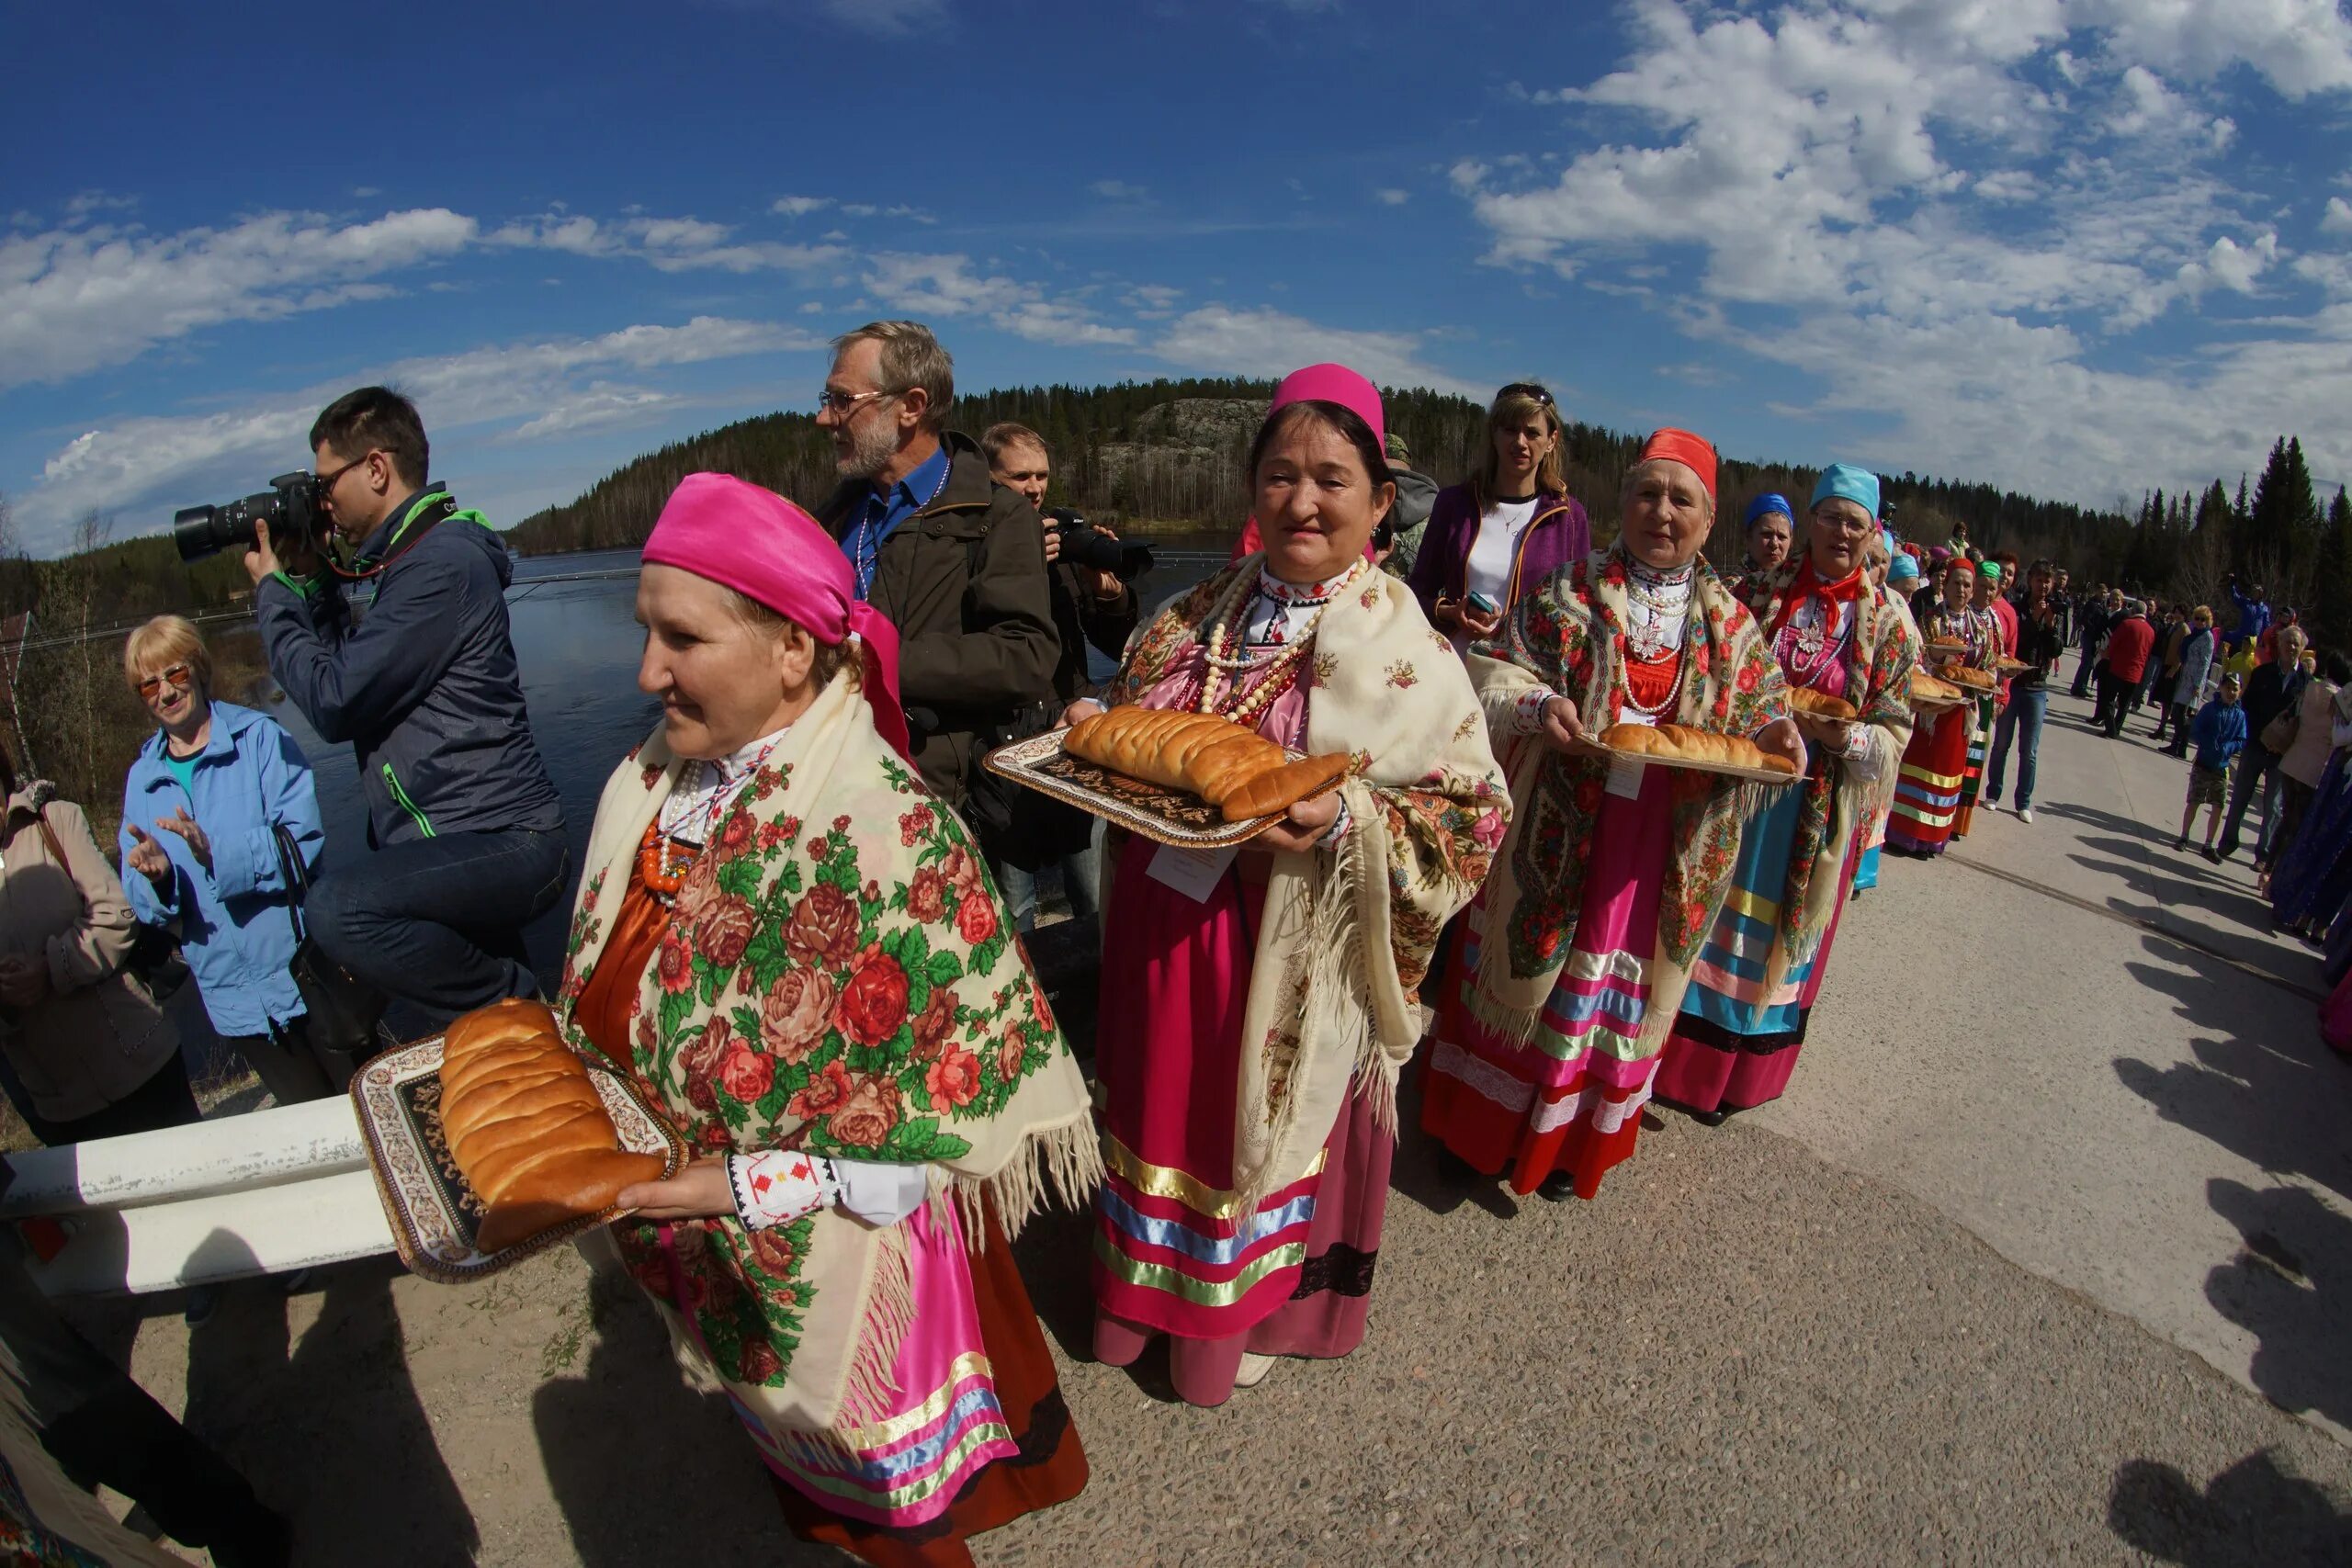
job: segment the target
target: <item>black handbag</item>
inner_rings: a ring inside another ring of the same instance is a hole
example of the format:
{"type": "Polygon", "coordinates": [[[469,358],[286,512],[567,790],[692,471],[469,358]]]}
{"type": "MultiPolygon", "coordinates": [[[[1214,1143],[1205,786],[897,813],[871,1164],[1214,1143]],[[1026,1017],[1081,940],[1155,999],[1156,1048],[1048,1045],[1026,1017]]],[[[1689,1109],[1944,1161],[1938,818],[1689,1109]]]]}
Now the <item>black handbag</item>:
{"type": "Polygon", "coordinates": [[[356,1073],[390,1043],[380,1037],[380,1021],[388,1001],[383,993],[358,978],[320,949],[309,935],[303,908],[309,883],[301,854],[284,823],[271,823],[297,947],[288,965],[308,1014],[305,1032],[312,1052],[336,1092],[345,1092],[356,1073]]]}

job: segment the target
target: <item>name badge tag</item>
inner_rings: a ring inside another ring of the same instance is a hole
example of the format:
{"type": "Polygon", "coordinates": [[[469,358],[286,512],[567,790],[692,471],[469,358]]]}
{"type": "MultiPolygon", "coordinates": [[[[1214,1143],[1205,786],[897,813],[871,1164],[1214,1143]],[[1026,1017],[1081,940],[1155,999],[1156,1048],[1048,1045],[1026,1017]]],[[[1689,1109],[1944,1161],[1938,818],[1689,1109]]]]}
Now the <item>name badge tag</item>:
{"type": "Polygon", "coordinates": [[[1148,872],[1150,877],[1196,903],[1204,903],[1238,856],[1239,845],[1216,849],[1188,850],[1164,845],[1157,846],[1148,872]]]}
{"type": "MultiPolygon", "coordinates": [[[[1611,762],[1605,784],[1605,793],[1629,799],[1638,799],[1648,764],[1627,759],[1613,759],[1611,762]]],[[[1629,707],[1621,713],[1619,722],[1654,727],[1657,721],[1654,716],[1640,713],[1629,707]]]]}

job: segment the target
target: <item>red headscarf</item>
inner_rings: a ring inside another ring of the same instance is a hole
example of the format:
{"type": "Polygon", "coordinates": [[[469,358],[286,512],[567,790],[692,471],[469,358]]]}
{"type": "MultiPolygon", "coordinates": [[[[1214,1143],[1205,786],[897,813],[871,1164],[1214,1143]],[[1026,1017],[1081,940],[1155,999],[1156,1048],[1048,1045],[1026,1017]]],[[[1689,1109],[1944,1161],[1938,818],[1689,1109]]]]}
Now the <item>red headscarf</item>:
{"type": "Polygon", "coordinates": [[[1714,447],[1702,437],[1690,432],[1673,428],[1661,428],[1651,434],[1642,449],[1637,462],[1663,459],[1678,462],[1691,469],[1712,501],[1715,497],[1718,459],[1714,447]]]}

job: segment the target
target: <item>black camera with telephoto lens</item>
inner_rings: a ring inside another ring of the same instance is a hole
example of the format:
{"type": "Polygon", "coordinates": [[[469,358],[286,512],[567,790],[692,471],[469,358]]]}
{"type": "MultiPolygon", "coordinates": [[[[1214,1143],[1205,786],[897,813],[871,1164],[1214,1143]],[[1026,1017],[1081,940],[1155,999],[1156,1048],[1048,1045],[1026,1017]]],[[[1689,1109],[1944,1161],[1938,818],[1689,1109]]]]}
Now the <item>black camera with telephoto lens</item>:
{"type": "Polygon", "coordinates": [[[217,505],[203,505],[183,509],[175,513],[172,529],[180,559],[190,563],[230,548],[251,549],[256,543],[255,523],[266,523],[274,539],[283,540],[299,535],[318,541],[327,532],[328,519],[320,506],[315,475],[306,471],[298,471],[273,478],[270,490],[217,505]]]}
{"type": "Polygon", "coordinates": [[[1042,514],[1048,530],[1058,534],[1060,559],[1111,574],[1124,581],[1134,579],[1149,570],[1154,561],[1150,545],[1120,540],[1087,523],[1084,517],[1069,508],[1050,508],[1042,514]]]}

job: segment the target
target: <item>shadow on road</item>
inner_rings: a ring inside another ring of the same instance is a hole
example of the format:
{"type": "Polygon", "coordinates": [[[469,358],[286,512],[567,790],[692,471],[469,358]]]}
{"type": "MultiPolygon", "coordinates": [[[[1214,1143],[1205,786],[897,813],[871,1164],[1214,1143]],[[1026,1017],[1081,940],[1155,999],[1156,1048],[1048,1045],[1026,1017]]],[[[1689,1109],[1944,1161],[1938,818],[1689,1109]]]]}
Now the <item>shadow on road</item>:
{"type": "Polygon", "coordinates": [[[2177,1014],[2196,1030],[2188,1043],[2196,1061],[2163,1065],[2129,1057],[2111,1062],[2119,1079],[2169,1121],[2196,1132],[2267,1171],[2300,1176],[2352,1199],[2352,1151],[2342,1135],[2342,1114],[2352,1114],[2352,1068],[2321,1039],[2310,1004],[2299,996],[2261,987],[2209,957],[2187,954],[2152,936],[2143,942],[2170,964],[2129,963],[2124,969],[2140,987],[2173,998],[2177,1014]]]}
{"type": "Polygon", "coordinates": [[[222,1286],[211,1317],[189,1333],[186,1421],[188,1427],[213,1442],[248,1476],[266,1503],[288,1511],[296,1522],[299,1561],[405,1568],[421,1563],[470,1564],[481,1544],[474,1518],[445,1461],[411,1377],[391,1282],[402,1273],[398,1262],[385,1258],[321,1269],[324,1283],[318,1318],[297,1342],[290,1334],[288,1299],[277,1281],[260,1278],[222,1286]]]}
{"type": "MultiPolygon", "coordinates": [[[[2325,992],[2318,954],[2276,940],[2269,934],[2270,907],[2247,890],[2215,878],[2200,858],[2193,871],[2188,864],[2150,866],[2132,859],[2115,860],[2075,852],[2068,856],[2079,865],[2124,884],[2130,893],[2108,897],[2107,907],[2125,919],[2177,932],[2189,944],[2217,953],[2315,1000],[2325,992]]],[[[2132,854],[2138,847],[2089,839],[2085,844],[2132,854]]]]}
{"type": "Polygon", "coordinates": [[[2240,1231],[2244,1243],[2233,1259],[2209,1273],[2205,1294],[2218,1313],[2258,1336],[2250,1375],[2256,1387],[2277,1404],[2295,1413],[2313,1412],[2343,1425],[2352,1425],[2352,1358],[2346,1358],[2346,1315],[2352,1309],[2352,1222],[2307,1188],[2284,1185],[2259,1190],[2218,1178],[2207,1185],[2212,1207],[2240,1231]]]}
{"type": "Polygon", "coordinates": [[[661,1319],[625,1272],[594,1272],[586,1293],[582,1338],[594,1338],[582,1376],[555,1376],[532,1395],[533,1420],[549,1487],[568,1526],[572,1550],[582,1568],[624,1568],[678,1560],[683,1531],[693,1539],[695,1562],[762,1563],[809,1568],[849,1561],[836,1551],[794,1537],[783,1517],[765,1470],[722,1393],[698,1393],[684,1382],[661,1319]]]}
{"type": "Polygon", "coordinates": [[[2203,1489],[2176,1467],[2149,1460],[2134,1460],[2119,1468],[2111,1488],[2108,1514],[2109,1528],[2124,1543],[2160,1561],[2195,1568],[2235,1568],[2239,1565],[2337,1564],[2352,1560],[2352,1523],[2322,1487],[2284,1472],[2269,1450],[2252,1453],[2219,1474],[2203,1489]]]}

